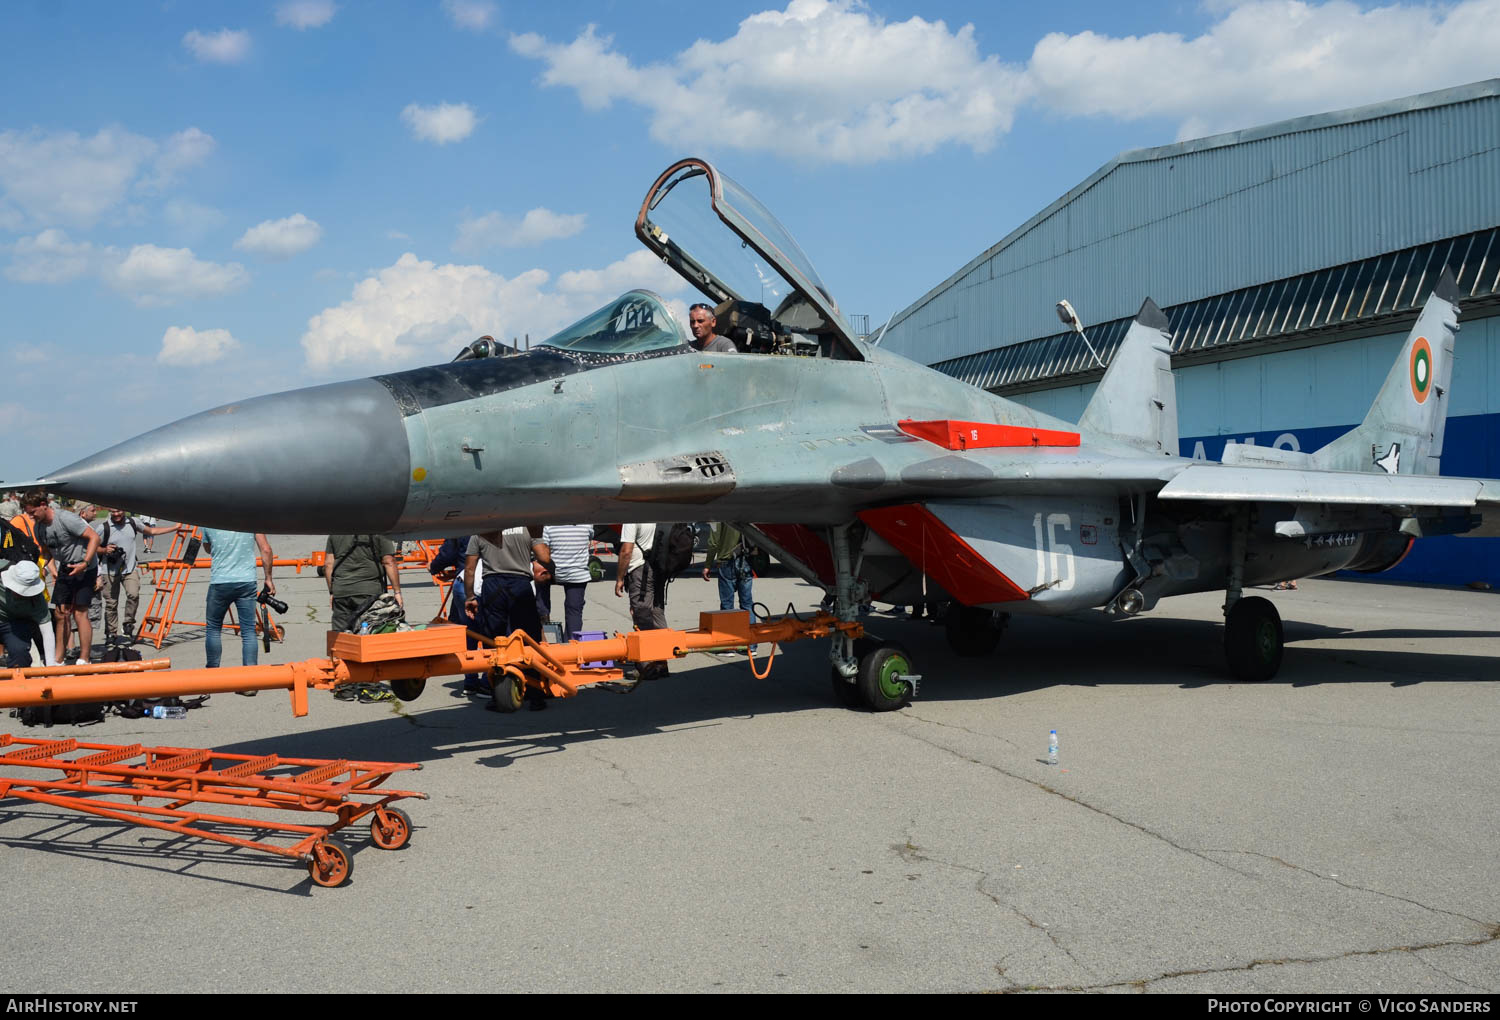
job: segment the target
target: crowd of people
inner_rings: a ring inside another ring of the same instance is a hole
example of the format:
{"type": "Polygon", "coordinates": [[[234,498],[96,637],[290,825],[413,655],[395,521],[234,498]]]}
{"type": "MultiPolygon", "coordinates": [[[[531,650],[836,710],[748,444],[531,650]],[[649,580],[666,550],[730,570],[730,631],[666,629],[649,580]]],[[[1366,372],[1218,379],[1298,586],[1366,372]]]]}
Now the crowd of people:
{"type": "MultiPolygon", "coordinates": [[[[91,607],[100,600],[103,653],[110,659],[137,640],[141,558],[155,537],[194,528],[131,515],[121,508],[71,507],[41,491],[4,494],[0,514],[0,631],[8,666],[29,667],[37,660],[47,665],[89,665],[96,649],[91,607]]],[[[453,583],[446,619],[469,630],[469,647],[521,630],[540,642],[552,617],[554,588],[562,588],[561,632],[566,640],[582,635],[594,539],[594,527],[581,524],[513,528],[444,541],[428,567],[435,578],[453,583]]],[[[222,662],[222,628],[231,605],[240,621],[241,664],[254,665],[259,660],[255,628],[258,602],[275,601],[274,554],[267,535],[203,528],[202,549],[212,557],[205,609],[205,665],[216,669],[222,662]],[[263,574],[257,590],[257,566],[263,574]]],[[[398,549],[391,539],[377,535],[330,535],[321,572],[327,585],[333,631],[352,631],[401,620],[404,614],[398,549]]],[[[656,524],[624,524],[621,531],[614,595],[627,599],[631,618],[638,630],[664,628],[668,581],[650,555],[657,541],[665,541],[656,524]]],[[[717,579],[721,609],[733,609],[735,601],[755,620],[749,547],[734,527],[717,523],[711,533],[702,579],[717,579]]],[[[485,675],[468,675],[463,690],[482,695],[493,693],[485,675]]],[[[667,675],[666,662],[640,663],[635,680],[667,675]]],[[[533,710],[545,707],[545,698],[534,689],[527,696],[533,710]]]]}

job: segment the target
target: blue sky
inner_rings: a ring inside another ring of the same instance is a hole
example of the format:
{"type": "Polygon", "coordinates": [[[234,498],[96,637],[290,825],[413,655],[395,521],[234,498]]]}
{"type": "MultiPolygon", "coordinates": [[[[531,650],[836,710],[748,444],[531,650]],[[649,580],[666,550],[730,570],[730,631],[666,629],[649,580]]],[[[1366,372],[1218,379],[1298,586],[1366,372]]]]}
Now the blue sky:
{"type": "Polygon", "coordinates": [[[0,478],[29,478],[181,415],[256,394],[445,360],[479,333],[540,338],[633,285],[689,297],[634,241],[633,216],[654,175],[681,155],[705,155],[758,195],[796,235],[845,310],[882,322],[1121,151],[1479,80],[1500,70],[1500,0],[1385,6],[1269,0],[1188,4],[890,2],[692,3],[329,2],[103,4],[14,0],[0,8],[5,103],[0,120],[0,334],[12,382],[0,399],[0,423],[11,435],[0,478]]]}

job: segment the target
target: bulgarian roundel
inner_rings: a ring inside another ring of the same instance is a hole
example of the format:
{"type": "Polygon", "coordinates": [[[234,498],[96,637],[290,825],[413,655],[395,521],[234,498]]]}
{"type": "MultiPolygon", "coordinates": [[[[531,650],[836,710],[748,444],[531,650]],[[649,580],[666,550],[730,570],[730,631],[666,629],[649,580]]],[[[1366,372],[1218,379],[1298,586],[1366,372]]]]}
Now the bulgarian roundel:
{"type": "Polygon", "coordinates": [[[1426,338],[1418,335],[1411,348],[1409,379],[1412,394],[1415,400],[1420,404],[1425,402],[1431,390],[1433,371],[1432,351],[1426,338]]]}

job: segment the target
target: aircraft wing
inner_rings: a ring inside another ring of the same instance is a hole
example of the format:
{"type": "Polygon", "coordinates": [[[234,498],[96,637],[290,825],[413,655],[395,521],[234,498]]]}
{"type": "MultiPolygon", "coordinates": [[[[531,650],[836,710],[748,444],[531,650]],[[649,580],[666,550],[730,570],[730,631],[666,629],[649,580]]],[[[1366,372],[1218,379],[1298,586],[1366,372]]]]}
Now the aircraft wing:
{"type": "Polygon", "coordinates": [[[1160,490],[1159,497],[1165,499],[1233,502],[1244,501],[1401,506],[1472,507],[1500,496],[1491,485],[1488,499],[1481,499],[1487,484],[1479,479],[1416,475],[1396,475],[1289,468],[1196,464],[1187,467],[1160,490]]]}

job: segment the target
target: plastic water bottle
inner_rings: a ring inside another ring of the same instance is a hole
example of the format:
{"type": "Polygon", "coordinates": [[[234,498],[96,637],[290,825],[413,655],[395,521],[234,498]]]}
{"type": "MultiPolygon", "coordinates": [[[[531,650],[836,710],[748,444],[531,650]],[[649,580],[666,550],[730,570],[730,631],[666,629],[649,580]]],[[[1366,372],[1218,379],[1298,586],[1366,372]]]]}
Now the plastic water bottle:
{"type": "Polygon", "coordinates": [[[370,624],[368,620],[361,622],[359,632],[362,635],[368,635],[370,632],[370,624]]]}
{"type": "Polygon", "coordinates": [[[1058,737],[1056,729],[1049,731],[1048,756],[1048,764],[1055,765],[1058,763],[1058,737]]]}
{"type": "Polygon", "coordinates": [[[186,717],[187,709],[183,706],[155,705],[151,711],[151,717],[155,719],[181,719],[186,717]]]}

